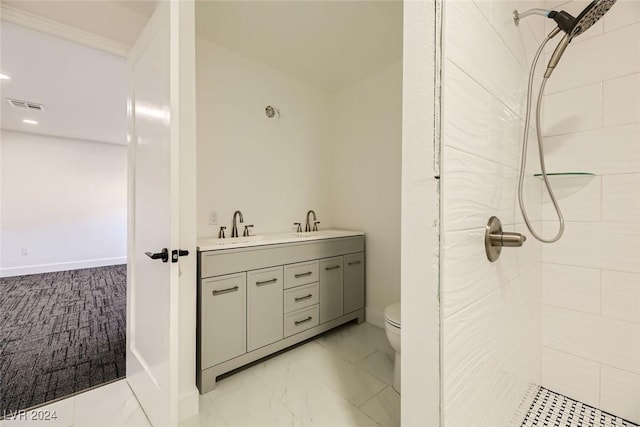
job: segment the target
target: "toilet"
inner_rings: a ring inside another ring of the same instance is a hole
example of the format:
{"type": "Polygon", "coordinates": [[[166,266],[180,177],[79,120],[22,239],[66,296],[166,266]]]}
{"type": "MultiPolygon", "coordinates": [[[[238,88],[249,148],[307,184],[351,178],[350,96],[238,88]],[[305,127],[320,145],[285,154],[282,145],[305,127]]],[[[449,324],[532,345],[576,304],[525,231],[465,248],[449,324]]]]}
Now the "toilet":
{"type": "Polygon", "coordinates": [[[393,387],[399,394],[401,389],[401,320],[401,310],[400,303],[396,303],[386,307],[384,312],[385,324],[385,332],[391,346],[395,351],[394,374],[393,387]]]}

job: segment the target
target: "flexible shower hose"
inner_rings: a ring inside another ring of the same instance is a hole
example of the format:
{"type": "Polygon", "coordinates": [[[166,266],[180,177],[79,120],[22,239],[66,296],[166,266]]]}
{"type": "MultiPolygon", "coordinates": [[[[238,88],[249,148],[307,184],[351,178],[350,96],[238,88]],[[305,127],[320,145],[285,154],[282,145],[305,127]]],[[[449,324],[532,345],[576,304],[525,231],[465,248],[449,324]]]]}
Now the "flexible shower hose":
{"type": "Polygon", "coordinates": [[[518,183],[518,202],[527,228],[536,239],[544,243],[551,243],[555,242],[561,238],[564,232],[565,225],[563,216],[548,179],[545,162],[541,131],[540,117],[541,107],[544,91],[548,78],[543,78],[539,92],[537,101],[536,116],[536,133],[541,171],[545,186],[555,209],[559,222],[559,229],[556,235],[550,239],[546,239],[540,236],[534,229],[528,216],[523,199],[523,188],[527,157],[527,150],[529,131],[533,82],[536,67],[540,56],[545,46],[559,31],[556,29],[550,33],[542,43],[535,55],[529,75],[526,106],[525,126],[523,137],[521,161],[518,183]]]}

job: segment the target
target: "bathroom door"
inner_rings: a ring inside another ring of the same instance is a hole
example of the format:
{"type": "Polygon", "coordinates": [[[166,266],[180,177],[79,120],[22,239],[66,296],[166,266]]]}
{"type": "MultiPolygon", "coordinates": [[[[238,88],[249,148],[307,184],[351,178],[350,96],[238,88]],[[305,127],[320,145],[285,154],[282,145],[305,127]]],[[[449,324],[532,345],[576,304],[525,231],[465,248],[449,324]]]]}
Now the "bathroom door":
{"type": "Polygon", "coordinates": [[[178,322],[180,268],[192,269],[195,247],[183,240],[180,220],[184,210],[184,192],[181,187],[181,172],[190,168],[181,168],[185,149],[190,150],[195,141],[189,128],[190,120],[182,120],[187,109],[193,115],[195,99],[186,99],[193,94],[187,89],[182,97],[180,90],[189,71],[195,73],[193,64],[182,64],[190,55],[181,56],[179,51],[188,31],[193,31],[193,2],[183,1],[160,2],[129,55],[129,103],[128,107],[130,144],[129,159],[129,216],[127,322],[127,381],[153,426],[178,426],[179,327],[178,322]],[[171,256],[178,249],[191,249],[190,259],[171,256]]]}

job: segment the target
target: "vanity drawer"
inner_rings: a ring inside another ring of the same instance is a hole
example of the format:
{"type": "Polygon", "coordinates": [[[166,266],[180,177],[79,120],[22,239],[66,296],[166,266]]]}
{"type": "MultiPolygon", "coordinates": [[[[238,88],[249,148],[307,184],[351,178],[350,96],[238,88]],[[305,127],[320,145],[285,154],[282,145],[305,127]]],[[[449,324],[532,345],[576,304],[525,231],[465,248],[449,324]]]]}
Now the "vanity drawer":
{"type": "Polygon", "coordinates": [[[319,261],[312,261],[308,262],[286,265],[284,267],[284,288],[286,289],[301,285],[307,284],[319,281],[319,261]]]}
{"type": "Polygon", "coordinates": [[[284,312],[286,313],[314,305],[319,303],[319,286],[317,282],[309,285],[305,285],[289,289],[284,292],[284,312]]]}
{"type": "Polygon", "coordinates": [[[314,306],[293,312],[286,314],[284,318],[284,336],[287,337],[319,325],[319,305],[314,305],[314,306]]]}

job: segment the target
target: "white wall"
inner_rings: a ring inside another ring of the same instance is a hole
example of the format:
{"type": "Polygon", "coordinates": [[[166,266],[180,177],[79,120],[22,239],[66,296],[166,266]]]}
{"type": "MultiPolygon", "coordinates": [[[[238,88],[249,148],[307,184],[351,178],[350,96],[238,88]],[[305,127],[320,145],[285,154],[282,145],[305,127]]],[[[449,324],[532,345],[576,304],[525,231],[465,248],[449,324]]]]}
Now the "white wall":
{"type": "MultiPolygon", "coordinates": [[[[448,426],[501,426],[521,423],[536,391],[540,375],[539,320],[540,264],[540,246],[531,236],[522,248],[504,248],[500,259],[491,264],[486,257],[484,245],[485,226],[492,215],[501,218],[505,231],[517,231],[528,235],[518,212],[516,188],[529,61],[544,30],[534,18],[515,26],[512,19],[512,10],[544,6],[530,1],[477,0],[445,2],[443,43],[442,154],[442,268],[443,400],[444,424],[448,426]]],[[[534,220],[540,220],[540,182],[532,178],[526,181],[527,204],[534,220]]],[[[536,165],[537,157],[531,156],[530,165],[536,165]]]]}
{"type": "Polygon", "coordinates": [[[197,162],[198,236],[217,236],[219,226],[227,225],[227,237],[231,236],[231,224],[234,211],[241,210],[246,224],[255,224],[254,234],[291,230],[293,222],[304,222],[307,211],[314,208],[323,228],[331,227],[332,221],[328,198],[327,158],[331,146],[326,142],[329,106],[326,94],[318,88],[275,69],[223,48],[201,38],[197,38],[197,162]],[[281,118],[266,118],[265,107],[269,105],[279,108],[281,118]],[[208,213],[214,209],[219,215],[218,226],[208,225],[208,213]]]}
{"type": "Polygon", "coordinates": [[[402,87],[402,68],[400,62],[373,72],[371,76],[333,91],[306,82],[202,39],[197,38],[198,162],[198,236],[217,236],[220,225],[227,225],[226,236],[230,237],[232,215],[237,208],[243,212],[245,224],[254,224],[256,234],[290,230],[294,221],[304,223],[306,211],[314,209],[323,228],[335,227],[365,231],[367,256],[367,321],[384,327],[383,311],[386,306],[400,300],[400,202],[402,87]],[[268,104],[280,108],[281,118],[268,119],[263,110],[268,104]],[[218,213],[219,225],[208,225],[208,214],[212,209],[218,213]]]}
{"type": "Polygon", "coordinates": [[[6,131],[2,131],[0,143],[1,178],[0,229],[0,276],[9,276],[126,263],[127,150],[125,146],[6,131]],[[28,249],[28,255],[22,255],[22,248],[28,249]]]}
{"type": "Polygon", "coordinates": [[[384,310],[387,305],[400,301],[400,217],[402,106],[402,63],[395,63],[360,81],[342,88],[331,96],[331,124],[332,136],[328,141],[331,145],[330,168],[325,175],[331,184],[330,189],[331,212],[337,226],[348,229],[361,230],[366,233],[366,272],[367,286],[366,311],[367,321],[384,328],[384,310]]]}
{"type": "MultiPolygon", "coordinates": [[[[557,244],[543,246],[542,355],[542,385],[551,389],[635,422],[640,421],[640,247],[640,2],[620,0],[601,21],[573,41],[550,80],[545,100],[544,131],[549,171],[578,171],[596,173],[592,178],[558,178],[553,181],[566,221],[566,234],[557,244]]],[[[547,201],[544,209],[545,229],[556,227],[554,212],[547,201]]],[[[575,15],[589,2],[573,1],[560,7],[575,15]]],[[[559,2],[548,2],[550,8],[559,2]]]]}
{"type": "Polygon", "coordinates": [[[408,1],[404,3],[403,48],[402,187],[401,231],[402,325],[402,386],[403,390],[401,402],[402,422],[403,426],[443,426],[441,419],[440,390],[441,383],[439,284],[439,240],[438,183],[434,169],[435,145],[436,104],[440,101],[434,98],[436,83],[436,10],[434,1],[408,1]]]}

